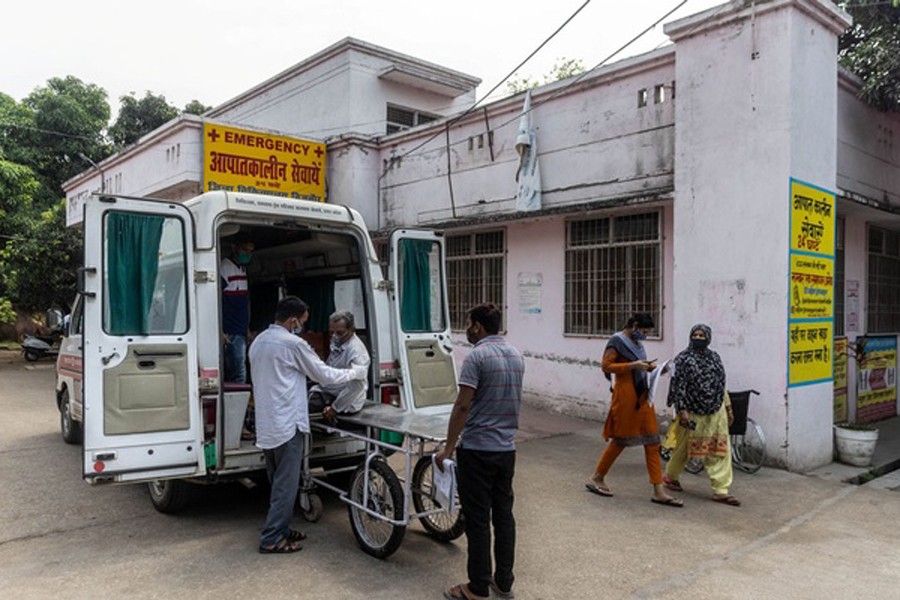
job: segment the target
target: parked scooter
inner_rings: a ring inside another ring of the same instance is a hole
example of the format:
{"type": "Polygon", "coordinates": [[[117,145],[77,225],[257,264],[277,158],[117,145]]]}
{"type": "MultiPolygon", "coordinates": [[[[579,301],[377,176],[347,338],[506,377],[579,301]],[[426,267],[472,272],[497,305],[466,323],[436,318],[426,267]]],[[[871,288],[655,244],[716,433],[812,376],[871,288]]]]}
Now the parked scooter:
{"type": "Polygon", "coordinates": [[[56,357],[59,352],[59,347],[58,343],[61,338],[61,332],[57,331],[49,336],[39,336],[27,335],[21,345],[23,355],[26,361],[33,362],[45,357],[56,357]]]}
{"type": "Polygon", "coordinates": [[[55,310],[48,311],[46,319],[51,331],[50,336],[27,335],[21,345],[21,350],[26,361],[33,362],[45,357],[56,357],[59,353],[59,344],[67,324],[67,319],[64,319],[60,311],[55,310]]]}

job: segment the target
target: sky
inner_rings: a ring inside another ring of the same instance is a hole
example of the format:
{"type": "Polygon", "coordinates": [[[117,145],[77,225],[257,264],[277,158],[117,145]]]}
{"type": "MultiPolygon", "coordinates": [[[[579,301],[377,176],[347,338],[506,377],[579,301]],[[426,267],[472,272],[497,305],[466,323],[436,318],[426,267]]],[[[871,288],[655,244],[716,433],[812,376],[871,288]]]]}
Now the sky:
{"type": "MultiPolygon", "coordinates": [[[[34,0],[8,3],[3,9],[5,25],[0,41],[0,91],[19,101],[50,78],[72,75],[106,89],[113,112],[117,111],[120,96],[134,92],[140,97],[149,89],[180,108],[193,99],[214,107],[348,36],[450,68],[483,79],[476,96],[482,98],[586,2],[582,0],[456,0],[440,3],[423,0],[265,0],[165,0],[129,2],[118,0],[34,0]]],[[[572,21],[517,73],[540,82],[560,58],[581,60],[585,68],[592,68],[683,0],[590,0],[572,21]]],[[[660,24],[610,62],[651,50],[668,42],[660,24]]],[[[687,0],[666,22],[682,18],[721,4],[726,0],[687,0]]],[[[505,83],[491,98],[505,96],[505,83]]]]}

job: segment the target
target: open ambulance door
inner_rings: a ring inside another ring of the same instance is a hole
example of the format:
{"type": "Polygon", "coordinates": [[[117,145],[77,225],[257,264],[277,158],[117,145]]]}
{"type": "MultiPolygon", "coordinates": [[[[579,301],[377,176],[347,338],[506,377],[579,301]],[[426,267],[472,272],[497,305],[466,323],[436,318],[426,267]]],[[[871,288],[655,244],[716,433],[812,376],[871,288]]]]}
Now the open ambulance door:
{"type": "Polygon", "coordinates": [[[84,225],[84,267],[82,293],[84,297],[83,378],[84,433],[83,462],[84,477],[89,483],[139,481],[202,475],[205,471],[198,395],[196,302],[193,281],[193,223],[191,213],[181,204],[135,199],[91,196],[85,204],[84,225]]]}
{"type": "Polygon", "coordinates": [[[449,310],[447,305],[444,236],[432,231],[403,229],[392,232],[390,239],[390,277],[394,284],[392,307],[403,385],[402,395],[404,407],[417,411],[435,412],[445,410],[454,403],[457,391],[457,381],[450,334],[449,310]]]}

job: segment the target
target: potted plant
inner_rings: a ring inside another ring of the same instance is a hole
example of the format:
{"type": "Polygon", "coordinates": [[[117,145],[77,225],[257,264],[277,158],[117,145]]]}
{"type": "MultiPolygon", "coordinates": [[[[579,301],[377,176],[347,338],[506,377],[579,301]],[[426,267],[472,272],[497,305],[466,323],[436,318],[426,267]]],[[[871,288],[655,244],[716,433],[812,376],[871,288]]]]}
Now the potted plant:
{"type": "Polygon", "coordinates": [[[878,429],[872,425],[864,423],[839,423],[834,425],[835,437],[838,459],[843,463],[855,466],[865,467],[871,465],[878,437],[878,429]]]}

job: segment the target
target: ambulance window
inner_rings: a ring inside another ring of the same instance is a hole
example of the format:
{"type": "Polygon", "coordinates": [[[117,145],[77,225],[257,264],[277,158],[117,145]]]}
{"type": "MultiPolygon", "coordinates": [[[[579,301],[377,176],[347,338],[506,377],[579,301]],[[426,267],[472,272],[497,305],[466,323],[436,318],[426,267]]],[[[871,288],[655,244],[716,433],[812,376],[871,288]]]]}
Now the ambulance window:
{"type": "Polygon", "coordinates": [[[113,335],[130,335],[179,334],[187,331],[186,268],[184,224],[179,218],[111,211],[105,217],[104,263],[105,282],[104,330],[113,335]]]}
{"type": "Polygon", "coordinates": [[[337,310],[348,310],[352,312],[354,316],[356,329],[366,329],[365,310],[362,283],[360,279],[347,279],[345,280],[337,280],[334,284],[334,305],[337,310]]]}
{"type": "Polygon", "coordinates": [[[422,332],[441,331],[445,330],[443,302],[440,245],[433,241],[412,239],[401,239],[399,247],[400,273],[399,289],[401,321],[402,330],[410,332],[422,332]]]}

